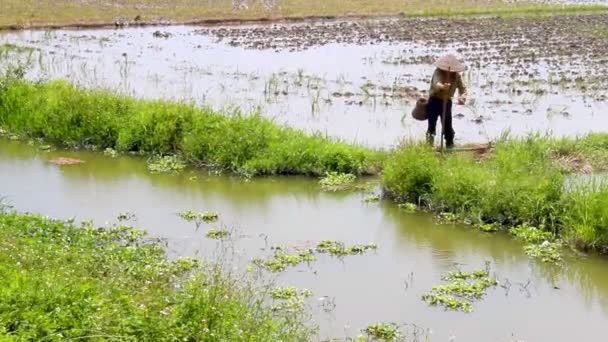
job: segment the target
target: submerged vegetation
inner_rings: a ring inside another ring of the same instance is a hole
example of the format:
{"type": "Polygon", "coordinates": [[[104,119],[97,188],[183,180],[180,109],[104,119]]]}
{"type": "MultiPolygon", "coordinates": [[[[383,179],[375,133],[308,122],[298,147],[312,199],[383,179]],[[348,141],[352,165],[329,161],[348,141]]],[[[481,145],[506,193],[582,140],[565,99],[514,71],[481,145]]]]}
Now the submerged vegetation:
{"type": "Polygon", "coordinates": [[[143,239],[143,232],[127,226],[116,226],[112,228],[96,228],[90,222],[80,225],[35,215],[23,214],[1,210],[0,216],[0,334],[11,340],[74,340],[105,339],[171,341],[182,340],[279,341],[308,341],[315,331],[294,315],[295,307],[286,312],[262,304],[269,299],[261,296],[262,291],[243,276],[237,278],[224,272],[221,267],[188,259],[168,260],[161,245],[143,239]]]}

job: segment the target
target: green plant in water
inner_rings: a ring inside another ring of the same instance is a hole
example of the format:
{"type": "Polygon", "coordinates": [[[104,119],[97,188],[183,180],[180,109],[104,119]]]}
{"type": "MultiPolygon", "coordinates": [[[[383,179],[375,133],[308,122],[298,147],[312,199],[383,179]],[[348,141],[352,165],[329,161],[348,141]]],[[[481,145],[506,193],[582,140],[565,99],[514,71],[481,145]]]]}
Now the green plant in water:
{"type": "Polygon", "coordinates": [[[542,229],[524,224],[511,229],[510,233],[518,239],[528,243],[524,246],[524,250],[529,257],[540,259],[542,262],[558,264],[562,261],[561,252],[562,242],[554,240],[554,234],[543,230],[542,229]]]}
{"type": "Polygon", "coordinates": [[[403,339],[403,336],[397,324],[393,323],[375,323],[367,326],[363,331],[366,334],[373,340],[380,341],[398,341],[403,339]]]}
{"type": "Polygon", "coordinates": [[[299,291],[294,287],[278,287],[271,289],[269,296],[273,299],[278,299],[285,300],[295,298],[307,298],[312,296],[312,291],[308,289],[303,289],[299,291]]]}
{"type": "Polygon", "coordinates": [[[223,239],[228,237],[229,235],[230,237],[230,233],[228,230],[220,229],[210,229],[206,234],[207,237],[211,239],[223,239]]]}
{"type": "Polygon", "coordinates": [[[524,249],[527,255],[531,257],[540,259],[543,262],[556,264],[560,263],[562,259],[560,250],[562,245],[558,242],[553,242],[545,241],[540,244],[530,244],[525,246],[524,249]]]}
{"type": "Polygon", "coordinates": [[[180,171],[184,169],[186,165],[182,162],[178,156],[172,155],[167,156],[157,157],[151,158],[148,162],[148,169],[152,172],[175,172],[180,171]]]}
{"type": "Polygon", "coordinates": [[[379,247],[374,243],[364,245],[362,244],[354,245],[347,248],[344,243],[330,240],[324,240],[317,243],[316,251],[320,253],[328,253],[334,256],[342,257],[343,256],[361,254],[371,250],[375,250],[379,247]]]}
{"type": "Polygon", "coordinates": [[[442,279],[449,282],[448,284],[433,286],[430,291],[422,295],[423,300],[434,306],[440,305],[449,310],[460,311],[468,313],[473,311],[473,306],[471,302],[482,298],[490,287],[496,286],[498,283],[496,279],[489,276],[489,263],[486,263],[486,268],[469,272],[455,271],[443,276],[442,279]]]}
{"type": "Polygon", "coordinates": [[[364,202],[369,202],[367,203],[374,202],[378,202],[380,199],[380,195],[376,194],[370,194],[364,198],[364,202]]]}
{"type": "Polygon", "coordinates": [[[407,202],[403,203],[398,204],[398,207],[408,212],[414,212],[417,210],[417,206],[413,203],[407,202]]]}
{"type": "Polygon", "coordinates": [[[103,152],[104,155],[114,158],[115,157],[118,155],[118,152],[112,148],[108,147],[103,152]]]}
{"type": "Polygon", "coordinates": [[[537,244],[541,243],[545,241],[553,241],[553,234],[549,232],[543,230],[536,227],[531,226],[524,224],[513,228],[509,230],[509,233],[516,237],[518,239],[528,243],[537,244]]]}
{"type": "Polygon", "coordinates": [[[281,272],[285,270],[290,266],[296,266],[302,263],[315,261],[315,256],[311,250],[299,251],[294,254],[289,254],[285,252],[282,248],[276,248],[274,254],[272,257],[266,259],[260,258],[255,258],[252,260],[253,264],[257,265],[266,269],[272,272],[281,272]]]}
{"type": "Polygon", "coordinates": [[[219,217],[219,214],[214,212],[195,212],[191,210],[186,210],[181,212],[177,213],[178,216],[185,220],[189,222],[194,222],[199,223],[202,221],[209,223],[217,221],[219,217]]]}
{"type": "Polygon", "coordinates": [[[481,231],[490,233],[491,232],[497,232],[499,228],[500,227],[496,224],[490,223],[481,223],[483,224],[478,224],[474,226],[481,231]]]}
{"type": "Polygon", "coordinates": [[[319,181],[321,188],[325,191],[337,191],[346,190],[350,188],[355,180],[356,180],[356,176],[352,174],[347,173],[329,172],[326,176],[319,181]]]}

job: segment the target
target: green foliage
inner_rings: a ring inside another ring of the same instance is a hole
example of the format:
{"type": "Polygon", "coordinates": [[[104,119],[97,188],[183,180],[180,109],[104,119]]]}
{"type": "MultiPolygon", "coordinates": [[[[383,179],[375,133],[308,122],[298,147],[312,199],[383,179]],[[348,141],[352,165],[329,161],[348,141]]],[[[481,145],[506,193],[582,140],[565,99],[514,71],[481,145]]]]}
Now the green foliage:
{"type": "Polygon", "coordinates": [[[353,183],[356,179],[356,175],[346,173],[328,172],[326,176],[319,181],[319,183],[324,191],[339,191],[349,189],[352,187],[353,183]]]}
{"type": "Polygon", "coordinates": [[[102,150],[110,147],[118,152],[135,152],[152,155],[180,155],[186,163],[224,169],[244,175],[283,174],[323,175],[328,172],[349,173],[354,175],[376,173],[382,159],[381,153],[329,139],[320,135],[309,135],[297,130],[280,126],[258,114],[244,115],[238,112],[221,114],[206,108],[200,109],[192,105],[163,101],[138,100],[101,90],[83,90],[62,81],[35,83],[19,80],[17,76],[10,79],[5,77],[0,80],[0,125],[15,134],[43,138],[49,142],[70,147],[93,145],[102,150]]]}
{"type": "Polygon", "coordinates": [[[563,219],[565,227],[564,237],[576,246],[580,248],[590,248],[606,252],[608,252],[608,184],[604,181],[590,181],[576,186],[569,192],[569,197],[564,199],[565,212],[563,219]]]}
{"type": "Polygon", "coordinates": [[[254,258],[253,261],[254,264],[264,268],[272,272],[281,272],[285,270],[290,266],[296,266],[302,263],[315,261],[315,256],[311,250],[299,251],[295,252],[294,254],[290,254],[284,251],[283,248],[274,248],[274,255],[271,257],[266,259],[260,258],[254,258]]]}
{"type": "Polygon", "coordinates": [[[412,213],[416,211],[417,209],[417,208],[416,204],[407,202],[403,203],[399,203],[398,206],[398,207],[408,212],[412,213]]]}
{"type": "Polygon", "coordinates": [[[439,168],[439,161],[435,156],[430,148],[425,145],[411,145],[396,151],[387,162],[384,169],[382,181],[386,191],[400,201],[408,201],[414,203],[418,203],[429,197],[432,193],[433,179],[433,175],[439,168]]]}
{"type": "Polygon", "coordinates": [[[548,263],[554,263],[556,264],[562,261],[560,250],[561,244],[557,242],[552,242],[546,241],[540,244],[529,244],[524,247],[525,253],[532,257],[538,258],[542,261],[548,263]]]}
{"type": "Polygon", "coordinates": [[[376,324],[371,324],[366,328],[362,331],[366,334],[373,340],[380,341],[398,341],[403,339],[403,336],[398,326],[394,323],[374,323],[376,324]]]}
{"type": "Polygon", "coordinates": [[[181,161],[179,157],[171,155],[169,156],[160,156],[154,157],[148,160],[148,169],[152,172],[175,172],[180,171],[184,169],[186,165],[181,161]]]}
{"type": "Polygon", "coordinates": [[[206,234],[207,237],[211,239],[224,239],[230,236],[230,232],[226,230],[222,229],[210,229],[206,234]]]}
{"type": "Polygon", "coordinates": [[[541,226],[548,231],[563,235],[565,240],[581,248],[592,248],[598,250],[608,250],[608,225],[606,221],[608,214],[608,187],[601,184],[586,184],[569,189],[565,173],[580,170],[587,161],[598,169],[605,169],[608,159],[608,134],[592,134],[578,139],[553,139],[537,136],[514,140],[503,139],[497,143],[494,150],[479,161],[473,154],[459,153],[437,154],[427,148],[419,146],[406,146],[392,154],[386,163],[382,178],[382,182],[387,194],[399,202],[407,201],[417,203],[441,214],[440,220],[449,222],[458,221],[471,223],[483,231],[490,231],[522,225],[541,226]]]}
{"type": "Polygon", "coordinates": [[[553,234],[549,232],[543,230],[536,227],[529,226],[528,224],[524,224],[513,228],[508,231],[518,239],[528,243],[535,244],[539,244],[545,241],[549,241],[553,240],[553,234]]]}
{"type": "Polygon", "coordinates": [[[380,195],[378,194],[369,194],[362,200],[365,202],[369,203],[373,202],[377,202],[380,201],[380,195]]]}
{"type": "Polygon", "coordinates": [[[378,249],[377,245],[373,243],[364,245],[360,244],[347,247],[344,243],[330,240],[322,240],[317,245],[316,251],[320,253],[328,253],[334,256],[340,257],[350,255],[362,254],[368,251],[378,249]]]}
{"type": "Polygon", "coordinates": [[[181,212],[177,213],[178,216],[185,220],[189,222],[194,222],[198,224],[202,222],[210,223],[219,220],[219,214],[214,212],[195,212],[191,210],[186,210],[181,212]]]}
{"type": "Polygon", "coordinates": [[[117,226],[111,229],[96,228],[87,222],[80,226],[35,215],[25,215],[5,211],[0,213],[0,332],[9,340],[46,341],[112,339],[136,341],[309,341],[312,332],[295,313],[295,309],[288,314],[272,311],[271,307],[263,304],[267,299],[260,295],[263,291],[253,285],[253,281],[226,276],[219,265],[203,264],[191,259],[168,260],[161,246],[142,239],[144,232],[127,226],[117,226]]]}
{"type": "Polygon", "coordinates": [[[299,291],[293,287],[276,287],[271,290],[269,296],[273,299],[282,299],[284,300],[294,298],[299,296],[305,298],[312,296],[312,292],[308,289],[304,289],[299,291]]]}
{"type": "Polygon", "coordinates": [[[486,268],[467,272],[458,271],[452,272],[441,278],[445,281],[448,281],[448,284],[433,286],[431,290],[422,296],[423,300],[434,306],[439,305],[444,306],[447,310],[462,311],[468,313],[473,311],[473,306],[471,302],[483,298],[488,288],[498,285],[497,280],[489,276],[489,264],[486,262],[486,268]]]}
{"type": "Polygon", "coordinates": [[[116,157],[118,154],[118,152],[112,148],[110,147],[109,147],[104,150],[103,154],[110,157],[116,157]]]}

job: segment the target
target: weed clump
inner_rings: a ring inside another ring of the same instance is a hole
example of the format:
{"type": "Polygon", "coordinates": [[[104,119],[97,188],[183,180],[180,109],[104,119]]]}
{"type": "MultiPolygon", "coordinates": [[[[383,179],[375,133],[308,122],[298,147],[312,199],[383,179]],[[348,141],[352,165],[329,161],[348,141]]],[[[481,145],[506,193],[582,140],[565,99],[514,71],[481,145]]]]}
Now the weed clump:
{"type": "Polygon", "coordinates": [[[433,306],[440,305],[444,307],[448,310],[461,311],[468,313],[473,311],[472,301],[481,299],[485,294],[487,289],[498,284],[497,279],[489,277],[489,264],[486,264],[486,268],[472,271],[473,272],[464,272],[460,271],[452,272],[441,278],[449,284],[433,286],[429,292],[423,294],[422,299],[433,306]]]}
{"type": "Polygon", "coordinates": [[[230,232],[228,230],[220,229],[211,229],[213,230],[209,230],[206,234],[207,237],[211,239],[216,239],[221,240],[219,239],[224,239],[230,236],[230,232]]]}
{"type": "Polygon", "coordinates": [[[307,263],[311,262],[315,260],[315,256],[311,250],[298,251],[293,254],[289,254],[282,248],[274,248],[274,255],[271,257],[266,259],[260,258],[254,258],[252,262],[256,265],[264,268],[272,272],[282,272],[290,266],[296,266],[302,263],[307,263]]]}
{"type": "Polygon", "coordinates": [[[402,340],[403,336],[397,324],[393,323],[373,323],[375,324],[370,324],[362,331],[366,334],[373,340],[386,341],[397,341],[402,340]]]}
{"type": "Polygon", "coordinates": [[[316,251],[320,253],[328,253],[334,256],[341,257],[345,256],[350,255],[362,254],[368,251],[378,249],[377,245],[373,243],[364,245],[363,244],[355,245],[347,247],[344,243],[330,240],[324,240],[317,243],[316,251]]]}
{"type": "Polygon", "coordinates": [[[148,169],[152,172],[177,172],[183,170],[186,166],[186,164],[180,160],[180,158],[176,156],[164,156],[160,157],[155,157],[148,160],[148,169]]]}
{"type": "Polygon", "coordinates": [[[326,176],[319,181],[321,188],[325,191],[338,191],[350,189],[356,179],[356,176],[352,174],[344,173],[331,172],[326,174],[326,176]]]}
{"type": "Polygon", "coordinates": [[[191,210],[187,210],[177,213],[179,217],[189,222],[194,222],[198,224],[202,222],[211,223],[217,221],[219,218],[219,214],[212,212],[195,212],[191,210]]]}
{"type": "Polygon", "coordinates": [[[275,287],[270,292],[270,298],[275,299],[279,299],[286,300],[299,297],[306,298],[312,296],[312,291],[305,289],[299,291],[294,287],[275,287]]]}

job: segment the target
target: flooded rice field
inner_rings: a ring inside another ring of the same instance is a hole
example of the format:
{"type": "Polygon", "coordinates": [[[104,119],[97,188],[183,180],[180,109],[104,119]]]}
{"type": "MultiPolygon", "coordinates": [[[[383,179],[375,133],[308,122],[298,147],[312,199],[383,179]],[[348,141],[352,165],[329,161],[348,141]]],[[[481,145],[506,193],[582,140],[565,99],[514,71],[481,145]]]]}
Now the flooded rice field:
{"type": "Polygon", "coordinates": [[[434,59],[446,52],[456,52],[466,61],[468,68],[464,75],[469,88],[470,100],[467,105],[454,106],[456,143],[481,142],[495,139],[506,131],[515,136],[535,132],[570,136],[603,129],[607,123],[608,72],[608,14],[580,16],[461,19],[394,19],[351,21],[318,21],[293,24],[279,23],[243,26],[185,26],[84,30],[23,31],[0,33],[2,61],[30,60],[30,78],[63,78],[90,88],[103,87],[141,97],[186,100],[220,109],[258,110],[284,124],[375,147],[390,147],[404,139],[419,139],[424,136],[425,122],[414,121],[409,114],[416,99],[427,91],[434,59]]]}
{"type": "Polygon", "coordinates": [[[405,330],[423,340],[427,334],[434,341],[599,341],[603,339],[608,318],[608,286],[607,261],[599,257],[566,255],[562,267],[531,260],[524,253],[522,244],[502,234],[489,234],[456,225],[438,225],[433,218],[425,214],[409,213],[387,202],[365,203],[361,194],[321,192],[317,180],[294,178],[264,178],[253,181],[209,174],[192,170],[177,174],[150,174],[143,159],[130,157],[112,157],[86,152],[44,151],[22,143],[0,140],[0,193],[19,211],[31,211],[62,218],[91,219],[100,224],[117,221],[119,213],[134,214],[133,222],[149,230],[150,235],[163,238],[174,255],[218,256],[217,252],[240,266],[255,257],[268,255],[270,245],[309,246],[326,239],[341,241],[350,244],[376,242],[378,250],[361,255],[347,256],[343,260],[320,254],[315,261],[290,268],[275,276],[265,273],[279,285],[310,289],[314,295],[308,299],[314,321],[320,325],[322,338],[341,338],[358,335],[361,329],[374,322],[394,322],[408,325],[405,330]],[[486,261],[490,263],[491,273],[500,283],[475,303],[473,313],[445,311],[440,307],[431,307],[421,300],[422,294],[441,282],[441,276],[450,271],[483,268],[486,261]],[[219,221],[211,225],[203,224],[200,228],[179,218],[176,213],[187,209],[219,212],[219,221]],[[214,226],[234,227],[239,233],[226,250],[219,243],[204,236],[214,226]],[[49,162],[59,157],[80,159],[85,163],[61,166],[49,162]]]}

